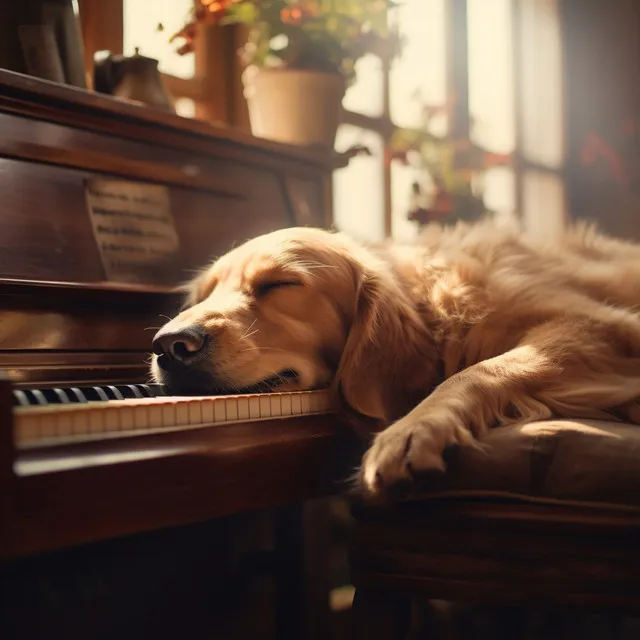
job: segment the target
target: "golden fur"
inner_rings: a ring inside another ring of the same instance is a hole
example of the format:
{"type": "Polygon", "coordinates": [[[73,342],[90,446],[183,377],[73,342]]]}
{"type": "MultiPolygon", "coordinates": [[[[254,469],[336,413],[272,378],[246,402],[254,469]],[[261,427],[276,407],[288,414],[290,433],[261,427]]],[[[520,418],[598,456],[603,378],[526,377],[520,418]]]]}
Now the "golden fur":
{"type": "Polygon", "coordinates": [[[161,331],[197,324],[213,339],[213,345],[194,366],[198,375],[165,373],[153,362],[155,378],[179,389],[188,388],[192,379],[200,390],[238,391],[266,381],[270,389],[275,383],[274,373],[295,372],[296,378],[283,377],[281,389],[330,387],[345,409],[377,432],[363,462],[360,479],[366,495],[380,498],[394,483],[411,481],[422,471],[444,468],[442,453],[448,445],[472,445],[489,427],[556,416],[640,420],[640,246],[603,236],[590,227],[575,226],[558,242],[546,244],[484,223],[447,229],[431,226],[415,244],[366,248],[337,233],[305,228],[284,229],[249,241],[216,261],[190,283],[187,308],[161,331]]]}

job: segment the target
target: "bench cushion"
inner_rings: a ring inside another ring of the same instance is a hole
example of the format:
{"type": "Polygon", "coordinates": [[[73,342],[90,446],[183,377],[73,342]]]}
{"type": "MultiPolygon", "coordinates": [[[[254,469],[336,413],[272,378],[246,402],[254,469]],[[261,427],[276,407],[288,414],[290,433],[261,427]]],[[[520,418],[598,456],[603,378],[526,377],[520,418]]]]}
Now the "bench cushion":
{"type": "Polygon", "coordinates": [[[551,502],[557,501],[596,505],[608,505],[640,510],[640,425],[590,420],[574,420],[558,419],[492,429],[481,441],[484,446],[482,451],[466,448],[458,450],[450,460],[448,473],[431,485],[429,491],[420,494],[420,498],[455,496],[474,497],[517,497],[528,500],[551,502]]]}

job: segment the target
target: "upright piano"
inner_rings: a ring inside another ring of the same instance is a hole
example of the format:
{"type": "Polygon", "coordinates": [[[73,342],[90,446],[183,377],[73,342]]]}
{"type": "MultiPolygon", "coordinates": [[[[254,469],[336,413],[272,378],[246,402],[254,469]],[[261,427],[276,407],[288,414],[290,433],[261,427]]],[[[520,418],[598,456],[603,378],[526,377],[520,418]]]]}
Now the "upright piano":
{"type": "Polygon", "coordinates": [[[303,637],[300,586],[303,572],[302,515],[293,505],[339,491],[344,459],[339,422],[324,392],[219,398],[175,398],[149,381],[148,358],[152,334],[182,303],[175,287],[214,257],[251,236],[290,225],[328,225],[331,218],[331,158],[254,139],[232,131],[79,90],[0,70],[0,637],[9,638],[212,637],[213,585],[222,572],[220,529],[208,523],[268,509],[275,509],[275,562],[279,599],[276,637],[303,637]],[[154,255],[135,255],[149,245],[154,255]]]}

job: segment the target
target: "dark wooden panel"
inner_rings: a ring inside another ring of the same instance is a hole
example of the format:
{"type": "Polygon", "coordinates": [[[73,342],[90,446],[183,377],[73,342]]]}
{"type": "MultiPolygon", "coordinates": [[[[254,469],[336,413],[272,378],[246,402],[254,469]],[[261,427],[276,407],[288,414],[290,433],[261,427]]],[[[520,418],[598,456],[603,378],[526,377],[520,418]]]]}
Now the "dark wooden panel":
{"type": "MultiPolygon", "coordinates": [[[[97,282],[103,281],[105,277],[91,228],[84,195],[83,181],[98,174],[46,165],[4,159],[0,159],[0,235],[3,249],[0,253],[0,273],[5,276],[51,280],[97,282]]],[[[182,247],[183,268],[167,285],[180,283],[195,269],[207,262],[211,256],[226,252],[232,244],[265,231],[293,224],[284,196],[281,183],[275,174],[248,169],[245,199],[230,198],[203,191],[174,187],[170,193],[173,212],[182,247]]]]}
{"type": "Polygon", "coordinates": [[[354,531],[351,563],[355,586],[461,602],[531,605],[539,603],[572,605],[640,607],[640,555],[636,546],[640,528],[640,513],[639,509],[578,505],[566,503],[540,504],[504,500],[465,500],[452,498],[428,500],[380,509],[359,508],[354,512],[358,521],[354,531]]]}
{"type": "MultiPolygon", "coordinates": [[[[36,368],[41,365],[50,369],[63,366],[65,357],[37,356],[37,352],[98,350],[103,353],[93,363],[114,364],[118,359],[128,367],[133,363],[129,358],[110,357],[109,352],[148,351],[154,324],[157,328],[164,323],[163,315],[173,314],[179,307],[182,300],[181,294],[141,286],[93,285],[69,283],[34,282],[0,279],[0,367],[17,368],[22,363],[25,367],[36,368]],[[17,351],[25,352],[18,356],[17,351]]],[[[67,354],[67,364],[90,366],[90,359],[80,361],[67,354]]]]}
{"type": "Polygon", "coordinates": [[[82,174],[39,165],[4,159],[0,159],[0,235],[2,246],[0,253],[0,273],[5,276],[14,276],[75,281],[80,273],[86,281],[104,281],[104,275],[93,237],[82,188],[82,174]]]}
{"type": "Polygon", "coordinates": [[[281,228],[296,225],[286,203],[282,184],[276,176],[267,172],[255,172],[246,188],[247,199],[242,201],[231,199],[219,199],[201,191],[182,189],[172,189],[171,194],[173,211],[183,250],[184,272],[179,275],[181,281],[191,273],[193,269],[202,267],[213,258],[221,255],[242,242],[257,235],[281,228]]]}
{"type": "Polygon", "coordinates": [[[61,166],[70,166],[183,186],[193,187],[239,198],[255,192],[259,185],[254,184],[257,175],[267,173],[276,174],[269,166],[259,167],[239,161],[231,163],[215,156],[215,152],[207,154],[168,147],[148,142],[131,140],[115,136],[5,113],[0,116],[0,155],[52,163],[61,166]]]}
{"type": "Polygon", "coordinates": [[[226,425],[175,434],[167,434],[18,454],[14,467],[16,475],[12,497],[13,512],[9,520],[0,525],[0,557],[29,554],[118,536],[239,513],[259,508],[270,508],[340,491],[341,455],[348,449],[340,444],[337,418],[332,416],[312,416],[273,421],[226,425]]]}

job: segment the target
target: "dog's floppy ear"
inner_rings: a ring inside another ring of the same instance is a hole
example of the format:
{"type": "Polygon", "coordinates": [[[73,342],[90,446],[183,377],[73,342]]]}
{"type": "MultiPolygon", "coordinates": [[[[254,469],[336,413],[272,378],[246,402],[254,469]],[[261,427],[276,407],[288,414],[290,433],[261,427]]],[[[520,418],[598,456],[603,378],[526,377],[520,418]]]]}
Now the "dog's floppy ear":
{"type": "Polygon", "coordinates": [[[365,416],[386,423],[394,419],[407,410],[412,390],[420,386],[419,381],[433,377],[434,348],[428,332],[408,297],[390,273],[381,270],[365,268],[359,276],[354,316],[336,375],[335,382],[339,396],[350,408],[365,416]]]}

